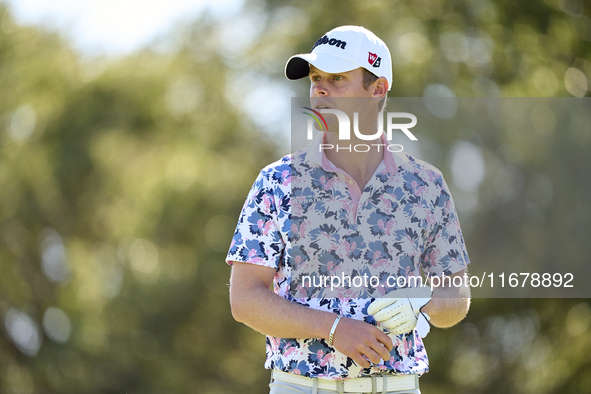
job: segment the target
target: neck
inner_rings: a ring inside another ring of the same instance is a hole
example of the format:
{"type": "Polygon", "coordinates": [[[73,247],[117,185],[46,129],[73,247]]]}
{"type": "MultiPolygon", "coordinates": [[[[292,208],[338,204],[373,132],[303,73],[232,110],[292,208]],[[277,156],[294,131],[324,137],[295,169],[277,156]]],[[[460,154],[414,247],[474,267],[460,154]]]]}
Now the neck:
{"type": "MultiPolygon", "coordinates": [[[[373,175],[383,158],[385,147],[376,145],[382,144],[380,137],[374,140],[369,141],[359,139],[353,132],[349,141],[338,140],[338,133],[327,133],[326,139],[326,143],[334,146],[334,148],[325,150],[326,157],[337,167],[341,169],[351,176],[357,183],[362,190],[373,175]]],[[[362,128],[360,124],[359,130],[362,134],[369,135],[375,134],[377,128],[377,124],[372,125],[374,126],[362,128]],[[374,130],[370,132],[367,130],[374,130]]]]}

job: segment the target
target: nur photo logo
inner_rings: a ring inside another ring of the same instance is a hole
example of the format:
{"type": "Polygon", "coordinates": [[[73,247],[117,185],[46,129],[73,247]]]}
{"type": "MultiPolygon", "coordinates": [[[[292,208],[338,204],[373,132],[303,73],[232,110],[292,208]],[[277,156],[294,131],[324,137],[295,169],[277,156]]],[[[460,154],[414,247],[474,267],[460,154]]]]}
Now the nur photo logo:
{"type": "MultiPolygon", "coordinates": [[[[311,108],[307,107],[302,107],[312,112],[313,114],[308,113],[306,112],[302,112],[305,114],[309,116],[316,121],[320,128],[320,131],[328,131],[328,126],[324,118],[321,114],[321,113],[311,108]]],[[[309,124],[311,124],[310,121],[309,124]]],[[[310,128],[310,126],[307,127],[310,128]]]]}
{"type": "MultiPolygon", "coordinates": [[[[359,116],[358,112],[353,112],[353,123],[346,113],[340,110],[323,108],[317,110],[307,107],[301,107],[312,113],[302,112],[310,117],[307,122],[307,140],[313,140],[314,130],[319,131],[335,132],[329,129],[323,114],[331,114],[335,115],[338,121],[338,141],[351,141],[351,128],[357,140],[368,141],[374,141],[379,140],[381,135],[385,132],[387,141],[392,141],[394,130],[401,130],[411,141],[417,141],[417,138],[408,130],[417,125],[417,119],[415,115],[405,112],[386,112],[386,128],[384,132],[384,114],[380,112],[377,118],[377,130],[375,134],[366,135],[361,133],[359,129],[359,116]],[[395,123],[395,119],[402,119],[400,118],[411,120],[407,123],[395,123]],[[316,123],[319,128],[314,128],[316,123]]],[[[321,144],[319,146],[320,151],[333,149],[360,152],[368,152],[373,145],[379,149],[383,146],[391,152],[399,152],[403,150],[403,146],[399,144],[351,144],[347,145],[321,144]]]]}

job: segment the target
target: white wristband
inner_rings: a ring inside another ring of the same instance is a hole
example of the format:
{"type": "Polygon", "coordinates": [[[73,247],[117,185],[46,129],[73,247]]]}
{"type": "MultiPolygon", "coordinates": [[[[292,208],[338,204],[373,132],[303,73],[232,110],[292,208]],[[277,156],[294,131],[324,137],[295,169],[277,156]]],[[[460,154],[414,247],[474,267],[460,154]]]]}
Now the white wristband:
{"type": "Polygon", "coordinates": [[[342,316],[339,315],[335,320],[330,331],[329,337],[328,340],[328,346],[331,347],[333,346],[334,332],[335,334],[336,328],[342,316]]]}

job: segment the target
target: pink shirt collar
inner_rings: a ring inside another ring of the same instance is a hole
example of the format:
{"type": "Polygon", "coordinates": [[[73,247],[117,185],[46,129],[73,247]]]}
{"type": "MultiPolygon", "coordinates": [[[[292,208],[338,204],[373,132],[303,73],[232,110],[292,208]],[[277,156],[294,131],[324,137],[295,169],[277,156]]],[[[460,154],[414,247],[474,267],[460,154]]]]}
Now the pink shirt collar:
{"type": "MultiPolygon", "coordinates": [[[[325,143],[326,139],[326,132],[318,133],[307,148],[307,157],[313,162],[321,166],[325,171],[336,172],[343,172],[343,171],[334,166],[327,158],[324,152],[319,149],[321,143],[325,143]]],[[[382,133],[381,138],[383,145],[384,153],[383,162],[388,172],[392,175],[396,174],[398,167],[408,160],[406,158],[398,153],[388,151],[386,148],[389,144],[384,133],[382,133]]]]}

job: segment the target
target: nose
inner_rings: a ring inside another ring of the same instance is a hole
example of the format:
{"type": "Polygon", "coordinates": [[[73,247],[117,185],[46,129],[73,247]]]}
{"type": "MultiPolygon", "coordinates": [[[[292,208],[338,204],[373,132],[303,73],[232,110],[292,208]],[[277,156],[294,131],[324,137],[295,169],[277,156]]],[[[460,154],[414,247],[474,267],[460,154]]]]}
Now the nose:
{"type": "Polygon", "coordinates": [[[318,81],[312,82],[310,90],[310,96],[313,97],[327,96],[329,93],[328,89],[324,80],[322,80],[318,81]]]}

